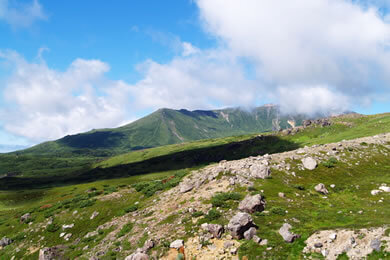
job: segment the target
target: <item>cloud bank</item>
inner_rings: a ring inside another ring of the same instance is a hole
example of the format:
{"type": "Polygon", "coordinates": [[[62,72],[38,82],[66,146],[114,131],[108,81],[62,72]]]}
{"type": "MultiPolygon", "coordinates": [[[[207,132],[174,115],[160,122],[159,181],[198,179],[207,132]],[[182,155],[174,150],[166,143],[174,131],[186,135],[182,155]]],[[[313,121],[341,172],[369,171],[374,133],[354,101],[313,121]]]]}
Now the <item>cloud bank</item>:
{"type": "Polygon", "coordinates": [[[0,0],[0,20],[3,20],[9,24],[14,27],[28,27],[32,25],[36,20],[44,20],[48,18],[38,0],[34,0],[29,3],[19,3],[13,0],[0,0]]]}

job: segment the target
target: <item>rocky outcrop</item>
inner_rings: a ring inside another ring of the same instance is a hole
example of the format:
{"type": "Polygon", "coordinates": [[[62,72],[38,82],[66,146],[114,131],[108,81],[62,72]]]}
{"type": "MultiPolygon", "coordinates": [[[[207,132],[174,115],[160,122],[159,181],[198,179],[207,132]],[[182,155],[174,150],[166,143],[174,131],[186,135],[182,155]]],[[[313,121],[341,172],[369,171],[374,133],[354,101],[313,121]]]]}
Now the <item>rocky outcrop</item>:
{"type": "Polygon", "coordinates": [[[39,260],[53,260],[62,259],[63,257],[63,252],[64,246],[57,246],[53,247],[40,249],[39,254],[39,260]]]}
{"type": "Polygon", "coordinates": [[[254,223],[253,224],[253,220],[249,214],[241,212],[238,212],[229,222],[227,228],[231,233],[232,237],[236,239],[241,239],[244,237],[244,233],[252,227],[256,227],[254,223]]]}
{"type": "Polygon", "coordinates": [[[220,238],[222,235],[224,231],[224,230],[223,226],[218,224],[208,224],[207,228],[209,232],[213,235],[214,238],[220,238]]]}
{"type": "Polygon", "coordinates": [[[315,186],[315,191],[316,191],[325,195],[329,193],[324,184],[322,183],[320,183],[315,186]]]}
{"type": "Polygon", "coordinates": [[[292,227],[290,224],[286,223],[284,223],[282,227],[279,229],[279,233],[283,238],[285,242],[291,243],[296,240],[296,239],[300,237],[299,235],[295,234],[294,234],[289,231],[292,227]]]}
{"type": "Polygon", "coordinates": [[[262,164],[254,164],[249,168],[250,174],[250,176],[256,179],[264,179],[270,176],[271,173],[270,168],[268,165],[269,164],[260,163],[262,164]]]}
{"type": "Polygon", "coordinates": [[[21,221],[22,222],[27,223],[31,218],[31,214],[29,213],[25,213],[27,214],[22,215],[20,219],[21,221]]]}
{"type": "Polygon", "coordinates": [[[265,204],[264,198],[259,194],[255,194],[257,195],[251,196],[249,195],[244,198],[245,199],[241,201],[238,207],[239,210],[244,211],[248,213],[253,213],[257,211],[263,211],[265,207],[266,202],[265,204]]]}

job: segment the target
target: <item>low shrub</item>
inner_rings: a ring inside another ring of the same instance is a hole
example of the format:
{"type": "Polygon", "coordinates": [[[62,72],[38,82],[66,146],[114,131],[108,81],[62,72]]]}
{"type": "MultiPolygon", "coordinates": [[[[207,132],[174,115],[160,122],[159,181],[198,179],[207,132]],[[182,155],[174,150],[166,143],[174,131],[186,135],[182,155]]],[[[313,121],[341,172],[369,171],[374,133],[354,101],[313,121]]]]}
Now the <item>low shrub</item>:
{"type": "Polygon", "coordinates": [[[49,233],[50,232],[55,232],[60,229],[60,226],[58,224],[54,223],[50,224],[46,227],[46,229],[49,233]]]}
{"type": "Polygon", "coordinates": [[[124,225],[117,235],[117,237],[121,237],[125,235],[131,231],[134,225],[133,223],[128,223],[124,225]]]}
{"type": "Polygon", "coordinates": [[[279,207],[272,207],[270,210],[271,213],[276,215],[285,216],[286,214],[285,210],[283,208],[279,207]]]}
{"type": "Polygon", "coordinates": [[[332,157],[330,158],[326,161],[322,163],[322,165],[328,168],[332,168],[335,167],[335,166],[337,163],[338,162],[336,158],[332,157]]]}
{"type": "Polygon", "coordinates": [[[228,192],[230,193],[219,193],[213,196],[211,200],[213,207],[229,208],[231,205],[226,202],[231,200],[235,201],[243,199],[242,198],[241,194],[233,192],[228,192]]]}

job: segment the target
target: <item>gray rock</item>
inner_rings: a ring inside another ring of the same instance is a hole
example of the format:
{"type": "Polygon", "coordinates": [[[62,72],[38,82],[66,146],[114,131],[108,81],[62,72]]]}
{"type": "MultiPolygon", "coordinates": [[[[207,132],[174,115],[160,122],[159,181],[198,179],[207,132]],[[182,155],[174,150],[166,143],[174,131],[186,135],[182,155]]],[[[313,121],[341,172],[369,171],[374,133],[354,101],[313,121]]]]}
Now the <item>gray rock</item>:
{"type": "Polygon", "coordinates": [[[191,191],[194,187],[194,185],[190,183],[186,182],[188,183],[182,183],[180,186],[180,191],[181,193],[185,193],[191,191]]]}
{"type": "Polygon", "coordinates": [[[278,195],[280,198],[284,198],[285,196],[285,194],[281,192],[279,192],[278,195]]]}
{"type": "Polygon", "coordinates": [[[83,237],[85,238],[94,237],[92,236],[97,236],[98,235],[98,231],[93,231],[88,233],[83,237]]]}
{"type": "Polygon", "coordinates": [[[72,224],[66,225],[65,223],[62,227],[63,230],[73,228],[74,226],[73,222],[72,224]]]}
{"type": "Polygon", "coordinates": [[[256,235],[254,235],[252,239],[255,243],[259,244],[262,240],[261,238],[256,235]]]}
{"type": "Polygon", "coordinates": [[[39,260],[52,260],[63,259],[63,252],[64,246],[54,246],[56,247],[46,248],[40,249],[39,254],[39,260]]]}
{"type": "Polygon", "coordinates": [[[155,242],[151,239],[150,239],[146,241],[145,242],[142,248],[142,252],[146,253],[148,251],[154,247],[155,246],[155,242]]]}
{"type": "Polygon", "coordinates": [[[6,237],[3,237],[0,241],[0,246],[3,247],[10,245],[10,244],[14,242],[10,239],[6,237]]]}
{"type": "Polygon", "coordinates": [[[173,241],[170,245],[170,248],[173,248],[178,249],[184,246],[184,241],[182,240],[177,240],[173,241]]]}
{"type": "Polygon", "coordinates": [[[251,196],[249,195],[244,198],[245,199],[241,201],[238,207],[239,210],[244,211],[248,213],[253,213],[257,211],[263,211],[265,207],[265,203],[266,204],[264,200],[260,194],[255,194],[257,195],[251,196]]]}
{"type": "Polygon", "coordinates": [[[266,165],[261,163],[262,164],[254,164],[249,168],[250,174],[250,176],[259,179],[264,179],[270,176],[271,172],[270,167],[266,165]]]}
{"type": "Polygon", "coordinates": [[[316,191],[326,195],[327,194],[329,193],[324,184],[323,183],[319,183],[319,184],[315,186],[315,189],[316,191]]]}
{"type": "Polygon", "coordinates": [[[219,238],[221,237],[223,232],[224,232],[224,229],[222,225],[216,224],[208,224],[208,231],[212,234],[214,238],[219,238]]]}
{"type": "Polygon", "coordinates": [[[224,244],[224,248],[229,248],[235,245],[234,244],[232,241],[225,241],[224,244]]]}
{"type": "Polygon", "coordinates": [[[303,164],[304,168],[308,169],[309,170],[313,170],[317,167],[317,163],[316,160],[311,157],[307,157],[301,160],[303,164]]]}
{"type": "Polygon", "coordinates": [[[244,232],[248,230],[250,228],[255,226],[251,217],[249,214],[241,212],[240,212],[231,218],[231,219],[228,224],[227,228],[231,233],[232,237],[236,239],[242,239],[243,237],[244,232]]]}
{"type": "Polygon", "coordinates": [[[300,237],[299,235],[291,233],[289,230],[290,229],[293,227],[290,224],[286,223],[284,223],[282,227],[279,229],[279,233],[283,238],[286,242],[291,243],[296,239],[300,237]]]}
{"type": "Polygon", "coordinates": [[[99,215],[99,212],[95,211],[94,211],[91,216],[90,219],[91,220],[92,220],[99,215]]]}
{"type": "Polygon", "coordinates": [[[245,231],[243,235],[246,240],[250,240],[255,236],[257,231],[256,228],[252,227],[250,228],[246,231],[245,231]]]}
{"type": "Polygon", "coordinates": [[[317,243],[315,243],[314,246],[316,248],[322,248],[323,246],[323,244],[319,242],[317,243]]]}
{"type": "Polygon", "coordinates": [[[263,246],[268,244],[268,240],[266,239],[265,239],[261,240],[262,241],[258,244],[262,246],[263,246]]]}
{"type": "Polygon", "coordinates": [[[381,241],[378,239],[376,238],[372,240],[370,244],[370,247],[376,251],[378,251],[378,253],[381,249],[381,241]]]}
{"type": "Polygon", "coordinates": [[[134,253],[126,257],[125,260],[149,260],[149,256],[147,254],[139,252],[135,252],[137,253],[134,253]]]}
{"type": "Polygon", "coordinates": [[[29,213],[25,213],[27,214],[22,215],[20,219],[22,222],[26,222],[31,218],[31,214],[29,213]]]}

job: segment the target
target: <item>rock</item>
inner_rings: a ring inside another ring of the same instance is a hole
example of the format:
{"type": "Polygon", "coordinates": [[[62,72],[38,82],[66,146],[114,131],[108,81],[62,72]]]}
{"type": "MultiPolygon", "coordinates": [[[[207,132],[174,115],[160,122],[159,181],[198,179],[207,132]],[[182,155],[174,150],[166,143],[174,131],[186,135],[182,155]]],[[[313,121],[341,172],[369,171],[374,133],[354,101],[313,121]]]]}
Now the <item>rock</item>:
{"type": "Polygon", "coordinates": [[[92,236],[97,236],[99,234],[98,231],[93,231],[88,233],[83,237],[85,238],[94,237],[92,236]]]}
{"type": "Polygon", "coordinates": [[[372,240],[370,244],[370,247],[374,250],[379,252],[381,249],[381,241],[378,239],[376,238],[372,240]]]}
{"type": "Polygon", "coordinates": [[[61,238],[65,236],[65,234],[67,233],[63,232],[61,233],[60,233],[59,237],[61,238]]]}
{"type": "Polygon", "coordinates": [[[69,233],[65,235],[64,238],[67,242],[72,236],[72,235],[73,234],[69,233]]]}
{"type": "Polygon", "coordinates": [[[242,239],[243,237],[244,232],[248,230],[250,228],[255,226],[251,217],[249,214],[241,212],[240,212],[231,218],[231,219],[228,224],[227,228],[231,233],[232,237],[236,239],[242,239]]]}
{"type": "Polygon", "coordinates": [[[329,193],[324,184],[323,183],[319,183],[319,184],[315,186],[315,190],[318,192],[322,193],[323,194],[327,194],[329,193]]]}
{"type": "Polygon", "coordinates": [[[259,179],[264,179],[270,176],[271,172],[270,169],[270,167],[266,165],[261,163],[262,164],[254,164],[249,168],[250,174],[251,177],[259,179]]]}
{"type": "Polygon", "coordinates": [[[230,253],[233,255],[234,255],[237,253],[238,249],[235,247],[233,247],[230,249],[230,253]]]}
{"type": "Polygon", "coordinates": [[[285,194],[281,192],[279,192],[278,195],[280,198],[284,198],[285,196],[285,194]]]}
{"type": "Polygon", "coordinates": [[[149,260],[149,256],[147,254],[139,252],[135,252],[137,253],[134,253],[126,257],[125,260],[149,260]]]}
{"type": "Polygon", "coordinates": [[[246,240],[250,240],[255,236],[257,231],[256,228],[252,227],[250,228],[246,231],[245,231],[243,235],[246,240]]]}
{"type": "Polygon", "coordinates": [[[282,227],[279,229],[279,233],[283,238],[286,242],[291,243],[296,239],[300,237],[299,235],[295,234],[293,234],[288,230],[292,228],[292,226],[290,224],[286,223],[284,223],[282,227]]]}
{"type": "Polygon", "coordinates": [[[91,220],[98,216],[99,214],[99,212],[95,211],[94,211],[90,217],[90,221],[91,220]]]}
{"type": "Polygon", "coordinates": [[[371,193],[371,195],[376,195],[380,193],[381,192],[383,191],[381,190],[372,190],[371,193]]]}
{"type": "Polygon", "coordinates": [[[381,190],[385,192],[390,192],[390,187],[385,186],[381,186],[380,185],[379,190],[381,190]]]}
{"type": "Polygon", "coordinates": [[[65,223],[62,227],[63,230],[73,228],[74,226],[74,224],[65,225],[65,223]]]}
{"type": "Polygon", "coordinates": [[[204,224],[201,224],[201,228],[206,231],[208,231],[209,230],[208,225],[210,224],[206,223],[202,223],[204,224]]]}
{"type": "Polygon", "coordinates": [[[39,254],[39,260],[52,260],[63,259],[63,254],[62,250],[65,248],[62,246],[54,246],[56,247],[46,248],[40,249],[39,254]]]}
{"type": "Polygon", "coordinates": [[[27,214],[22,215],[20,219],[21,221],[22,222],[26,222],[31,218],[31,214],[29,213],[25,213],[27,214]]]}
{"type": "Polygon", "coordinates": [[[181,193],[185,193],[191,191],[194,187],[194,185],[188,182],[186,183],[182,183],[180,186],[180,191],[181,193]]]}
{"type": "Polygon", "coordinates": [[[234,244],[232,241],[225,241],[224,244],[224,248],[229,248],[235,245],[234,244]]]}
{"type": "Polygon", "coordinates": [[[316,248],[322,248],[323,246],[323,244],[319,242],[317,243],[315,243],[314,246],[316,248]]]}
{"type": "Polygon", "coordinates": [[[155,246],[155,242],[151,239],[150,239],[146,241],[145,242],[142,248],[140,249],[143,251],[140,251],[145,253],[151,249],[155,246]]]}
{"type": "Polygon", "coordinates": [[[3,247],[10,245],[10,244],[14,242],[10,239],[6,237],[3,237],[0,241],[0,246],[3,247]]]}
{"type": "Polygon", "coordinates": [[[317,167],[317,163],[316,160],[311,157],[307,157],[301,160],[303,164],[304,168],[308,169],[309,170],[313,170],[317,167]]]}
{"type": "Polygon", "coordinates": [[[173,241],[170,245],[170,248],[174,248],[178,250],[180,248],[184,246],[184,241],[182,240],[177,240],[173,241]]]}
{"type": "Polygon", "coordinates": [[[255,243],[259,244],[262,240],[261,238],[256,235],[254,235],[252,239],[255,243]]]}
{"type": "Polygon", "coordinates": [[[321,254],[325,257],[327,257],[329,255],[329,251],[325,249],[323,249],[322,251],[321,249],[321,254]]]}
{"type": "Polygon", "coordinates": [[[263,211],[266,203],[260,194],[257,194],[253,196],[248,195],[241,201],[238,207],[239,210],[244,211],[248,213],[253,213],[257,211],[263,211]]]}
{"type": "Polygon", "coordinates": [[[330,186],[331,188],[335,188],[337,186],[335,184],[331,184],[330,186]]]}
{"type": "Polygon", "coordinates": [[[219,238],[221,237],[223,232],[224,232],[224,229],[222,225],[216,224],[208,224],[208,231],[212,234],[214,238],[219,238]]]}
{"type": "Polygon", "coordinates": [[[265,239],[261,240],[261,242],[259,244],[259,245],[264,246],[268,244],[268,240],[266,239],[265,239]]]}
{"type": "Polygon", "coordinates": [[[337,233],[333,233],[329,235],[329,239],[332,241],[334,241],[337,237],[337,233]]]}

